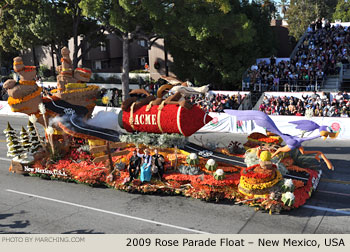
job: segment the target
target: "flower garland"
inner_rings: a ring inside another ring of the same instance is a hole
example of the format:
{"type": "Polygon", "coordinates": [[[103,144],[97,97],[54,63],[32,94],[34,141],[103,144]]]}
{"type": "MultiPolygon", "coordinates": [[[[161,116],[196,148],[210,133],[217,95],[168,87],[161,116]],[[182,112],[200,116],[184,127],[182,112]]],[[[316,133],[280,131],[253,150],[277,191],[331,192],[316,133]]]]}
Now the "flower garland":
{"type": "MultiPolygon", "coordinates": [[[[260,173],[254,172],[254,168],[255,169],[260,167],[260,164],[256,164],[241,170],[241,176],[249,178],[258,179],[262,179],[271,178],[271,173],[260,173]]],[[[273,164],[272,163],[273,170],[276,170],[277,168],[277,166],[273,164]]],[[[269,171],[271,171],[270,169],[269,171]]]]}
{"type": "Polygon", "coordinates": [[[81,92],[92,91],[98,89],[99,89],[99,87],[95,85],[91,85],[85,88],[70,90],[68,91],[67,89],[64,93],[64,94],[71,93],[81,92]]]}
{"type": "Polygon", "coordinates": [[[92,73],[91,70],[86,69],[82,68],[77,68],[74,70],[79,71],[90,74],[92,73]]]}
{"type": "Polygon", "coordinates": [[[36,81],[34,79],[33,81],[19,80],[19,83],[22,85],[36,85],[36,81]]]}
{"type": "Polygon", "coordinates": [[[17,61],[19,62],[14,61],[13,64],[14,66],[19,65],[23,65],[23,61],[17,61]]]}
{"type": "Polygon", "coordinates": [[[78,89],[85,88],[87,87],[86,83],[69,83],[65,85],[65,88],[68,89],[78,89]]]}
{"type": "Polygon", "coordinates": [[[255,184],[250,184],[243,175],[240,179],[240,184],[244,189],[253,190],[260,190],[264,189],[269,188],[275,185],[280,181],[282,180],[282,176],[280,172],[278,171],[276,171],[276,177],[272,180],[268,182],[261,183],[255,184]]]}
{"type": "Polygon", "coordinates": [[[40,95],[41,95],[42,89],[41,87],[38,87],[37,91],[34,92],[22,98],[17,98],[9,97],[8,99],[8,103],[10,106],[13,105],[22,103],[30,100],[40,95]]]}

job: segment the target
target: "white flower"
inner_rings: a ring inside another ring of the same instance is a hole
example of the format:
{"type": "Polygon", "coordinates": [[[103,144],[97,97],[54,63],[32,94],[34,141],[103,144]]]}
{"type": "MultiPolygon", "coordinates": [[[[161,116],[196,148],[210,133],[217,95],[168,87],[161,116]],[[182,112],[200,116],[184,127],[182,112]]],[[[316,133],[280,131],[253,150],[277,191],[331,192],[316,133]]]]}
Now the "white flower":
{"type": "Polygon", "coordinates": [[[215,160],[213,159],[209,159],[207,162],[208,165],[211,166],[215,165],[215,160]]]}
{"type": "Polygon", "coordinates": [[[284,197],[286,199],[290,199],[292,202],[295,198],[294,193],[290,192],[287,192],[283,194],[282,197],[284,197]]]}
{"type": "Polygon", "coordinates": [[[189,156],[190,159],[193,160],[197,159],[197,154],[195,153],[191,153],[189,156]]]}
{"type": "Polygon", "coordinates": [[[37,120],[37,116],[36,118],[35,114],[31,114],[29,117],[29,121],[33,124],[35,124],[37,120]]]}
{"type": "Polygon", "coordinates": [[[292,179],[284,179],[284,186],[290,188],[292,188],[294,184],[293,183],[292,179]]]}
{"type": "Polygon", "coordinates": [[[54,129],[50,126],[46,128],[46,132],[48,135],[52,135],[54,133],[54,129]]]}
{"type": "Polygon", "coordinates": [[[305,117],[308,118],[312,118],[313,116],[313,109],[311,108],[307,108],[309,109],[306,109],[305,113],[305,117]]]}
{"type": "Polygon", "coordinates": [[[113,91],[112,90],[108,90],[106,94],[104,95],[107,96],[109,100],[112,100],[113,95],[113,91]]]}
{"type": "Polygon", "coordinates": [[[215,173],[216,173],[216,175],[220,176],[224,175],[224,171],[221,169],[217,169],[215,173]]]}
{"type": "Polygon", "coordinates": [[[46,113],[46,109],[44,104],[42,103],[41,103],[38,105],[39,109],[39,110],[41,114],[45,114],[46,113]]]}

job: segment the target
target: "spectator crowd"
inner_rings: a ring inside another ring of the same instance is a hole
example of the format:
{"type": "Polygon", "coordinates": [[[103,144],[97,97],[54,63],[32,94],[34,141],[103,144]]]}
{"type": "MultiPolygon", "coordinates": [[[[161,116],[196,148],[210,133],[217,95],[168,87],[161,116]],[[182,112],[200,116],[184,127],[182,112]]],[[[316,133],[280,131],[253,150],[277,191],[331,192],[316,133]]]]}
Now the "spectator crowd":
{"type": "Polygon", "coordinates": [[[259,110],[264,112],[270,115],[283,115],[300,116],[304,116],[308,108],[312,111],[312,116],[331,117],[350,117],[350,98],[349,94],[345,91],[343,92],[339,91],[332,100],[323,91],[320,96],[315,92],[312,93],[312,95],[305,95],[303,94],[301,98],[299,98],[292,96],[288,97],[286,96],[270,97],[264,96],[263,101],[259,106],[259,110]]]}
{"type": "Polygon", "coordinates": [[[331,26],[329,21],[325,21],[323,26],[321,19],[316,22],[313,22],[309,27],[306,35],[295,54],[295,56],[289,60],[283,60],[277,63],[275,57],[271,55],[270,62],[262,61],[252,66],[243,80],[243,90],[276,91],[311,91],[318,90],[326,76],[337,75],[343,64],[348,64],[350,61],[350,29],[341,25],[331,26]]]}
{"type": "Polygon", "coordinates": [[[239,93],[231,95],[227,94],[214,94],[208,95],[204,97],[201,95],[191,96],[190,101],[192,104],[196,104],[197,105],[203,110],[206,112],[224,112],[224,109],[238,109],[243,100],[245,96],[246,95],[242,95],[238,92],[239,93]]]}

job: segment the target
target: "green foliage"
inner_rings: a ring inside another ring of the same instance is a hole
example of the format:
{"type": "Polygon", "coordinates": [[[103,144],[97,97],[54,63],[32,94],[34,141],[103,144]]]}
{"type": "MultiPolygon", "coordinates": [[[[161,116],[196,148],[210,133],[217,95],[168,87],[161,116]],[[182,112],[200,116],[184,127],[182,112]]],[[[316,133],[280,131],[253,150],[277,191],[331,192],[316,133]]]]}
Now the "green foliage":
{"type": "Polygon", "coordinates": [[[121,82],[122,81],[118,78],[114,76],[109,76],[111,77],[108,77],[106,81],[108,82],[106,83],[116,84],[120,84],[121,82]]]}
{"type": "Polygon", "coordinates": [[[157,147],[162,148],[177,147],[181,148],[185,146],[186,142],[187,142],[185,137],[179,134],[157,134],[151,133],[141,132],[139,133],[134,133],[132,134],[128,133],[120,136],[120,140],[121,142],[132,143],[136,145],[145,145],[157,147]]]}
{"type": "Polygon", "coordinates": [[[191,166],[181,165],[178,167],[178,171],[182,174],[189,175],[198,175],[202,173],[199,167],[197,166],[191,166]]]}
{"type": "Polygon", "coordinates": [[[336,20],[340,20],[343,22],[349,22],[350,20],[350,2],[348,1],[343,0],[339,0],[335,11],[333,15],[333,19],[336,20]]]}
{"type": "Polygon", "coordinates": [[[104,78],[101,76],[97,74],[93,74],[92,79],[91,77],[90,82],[95,83],[104,83],[106,82],[105,78],[104,78]]]}
{"type": "Polygon", "coordinates": [[[41,65],[39,68],[38,73],[40,76],[47,78],[50,77],[52,73],[50,69],[45,65],[41,65]]]}
{"type": "Polygon", "coordinates": [[[150,72],[140,69],[142,70],[133,70],[129,72],[131,73],[148,73],[150,72]]]}
{"type": "Polygon", "coordinates": [[[0,47],[7,51],[23,50],[37,46],[46,46],[50,45],[56,55],[60,56],[60,49],[67,44],[68,40],[73,37],[75,42],[73,50],[73,66],[77,63],[83,55],[87,53],[89,49],[84,50],[78,58],[78,52],[87,39],[91,46],[98,45],[95,44],[106,37],[101,30],[101,26],[94,20],[86,18],[81,15],[81,10],[78,5],[81,0],[40,0],[36,1],[22,0],[7,0],[10,7],[6,8],[0,18],[0,47]],[[80,34],[84,40],[77,39],[80,34]]]}
{"type": "Polygon", "coordinates": [[[336,0],[302,0],[304,1],[296,0],[291,0],[290,5],[286,13],[289,29],[291,35],[298,39],[304,34],[307,28],[311,23],[312,21],[316,21],[319,18],[323,18],[332,19],[332,16],[338,1],[336,0]]]}
{"type": "Polygon", "coordinates": [[[269,25],[271,13],[263,8],[259,3],[244,1],[192,1],[184,1],[174,4],[174,1],[163,1],[163,5],[159,5],[154,9],[155,1],[147,1],[150,6],[148,10],[154,23],[155,30],[165,38],[165,46],[173,57],[175,62],[171,65],[171,70],[181,79],[189,78],[196,84],[212,83],[214,88],[236,89],[240,85],[242,74],[246,69],[257,57],[270,55],[273,47],[273,36],[269,25]]]}

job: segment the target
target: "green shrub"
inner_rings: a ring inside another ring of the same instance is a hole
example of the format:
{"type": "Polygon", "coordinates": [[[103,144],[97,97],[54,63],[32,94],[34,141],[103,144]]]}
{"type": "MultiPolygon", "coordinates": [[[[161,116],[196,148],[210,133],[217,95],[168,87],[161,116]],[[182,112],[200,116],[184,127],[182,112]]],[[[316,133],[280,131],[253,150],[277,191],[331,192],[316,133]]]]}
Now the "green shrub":
{"type": "Polygon", "coordinates": [[[42,77],[48,78],[49,77],[52,75],[52,71],[45,65],[41,65],[38,70],[38,74],[42,77]]]}
{"type": "Polygon", "coordinates": [[[115,76],[111,76],[109,77],[108,77],[106,81],[108,82],[106,83],[115,84],[121,84],[121,80],[115,76]]]}
{"type": "Polygon", "coordinates": [[[131,73],[149,73],[149,72],[145,70],[140,69],[138,70],[133,70],[129,72],[131,73]]]}

